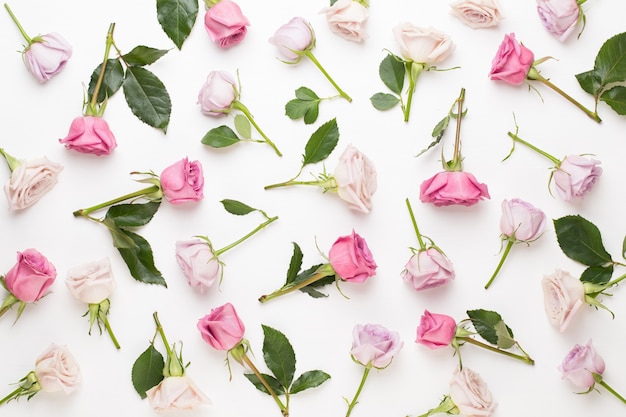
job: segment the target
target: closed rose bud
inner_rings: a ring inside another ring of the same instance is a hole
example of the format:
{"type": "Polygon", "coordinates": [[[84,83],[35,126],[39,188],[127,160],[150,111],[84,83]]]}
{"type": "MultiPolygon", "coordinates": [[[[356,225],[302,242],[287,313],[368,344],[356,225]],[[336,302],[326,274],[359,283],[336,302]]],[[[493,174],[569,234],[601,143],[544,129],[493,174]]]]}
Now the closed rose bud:
{"type": "Polygon", "coordinates": [[[552,174],[553,185],[558,195],[565,201],[570,201],[575,198],[582,198],[588,193],[599,179],[603,171],[600,166],[600,161],[580,155],[569,155],[559,165],[552,174]]]}
{"type": "Polygon", "coordinates": [[[573,32],[577,25],[580,18],[581,10],[580,6],[577,0],[537,0],[537,11],[542,24],[548,32],[557,38],[561,42],[565,41],[573,32]]]}
{"type": "Polygon", "coordinates": [[[421,344],[431,349],[436,349],[448,346],[453,342],[457,326],[455,320],[451,317],[446,315],[430,313],[428,310],[424,310],[424,312],[420,319],[420,323],[417,329],[417,337],[415,341],[416,343],[421,344]]]}
{"type": "Polygon", "coordinates": [[[116,288],[117,285],[113,276],[109,257],[104,259],[83,264],[74,267],[69,270],[65,283],[70,292],[74,297],[83,302],[89,304],[98,304],[109,297],[116,288]]]}
{"type": "Polygon", "coordinates": [[[209,74],[198,95],[198,103],[200,104],[202,113],[211,116],[222,116],[230,112],[233,102],[238,99],[239,95],[236,83],[234,79],[228,72],[222,71],[211,71],[209,74]]]}
{"type": "Polygon", "coordinates": [[[290,21],[279,28],[269,40],[269,43],[277,47],[280,53],[286,62],[293,63],[299,62],[304,52],[311,49],[315,46],[315,34],[313,29],[308,21],[301,17],[293,17],[290,21]]]}
{"type": "Polygon", "coordinates": [[[245,327],[238,315],[234,307],[231,303],[227,303],[219,307],[212,309],[210,313],[199,320],[197,326],[203,340],[217,350],[229,350],[233,348],[241,342],[245,331],[245,327]]]}
{"type": "Polygon", "coordinates": [[[33,41],[25,50],[23,54],[23,58],[27,68],[35,77],[42,84],[60,72],[66,65],[72,54],[72,46],[59,34],[54,32],[36,37],[33,41]]]}
{"type": "Polygon", "coordinates": [[[593,388],[595,384],[594,374],[602,375],[605,370],[605,363],[601,356],[597,354],[591,340],[589,340],[587,344],[583,346],[576,344],[572,350],[566,355],[558,369],[562,374],[562,378],[568,380],[578,388],[587,390],[593,388]]]}
{"type": "Polygon", "coordinates": [[[340,157],[334,172],[333,176],[337,184],[337,190],[338,196],[349,204],[350,208],[360,212],[369,213],[372,207],[371,199],[377,188],[377,173],[373,162],[352,145],[349,145],[344,151],[340,157]]]}
{"type": "Polygon", "coordinates": [[[204,181],[202,166],[198,161],[189,162],[188,158],[184,158],[163,170],[159,178],[164,196],[171,204],[181,204],[187,202],[196,202],[202,200],[204,197],[203,191],[204,181]]]}
{"type": "Polygon", "coordinates": [[[4,282],[9,292],[19,300],[26,303],[31,303],[36,301],[46,294],[47,290],[55,281],[57,274],[56,269],[52,263],[36,249],[27,249],[22,252],[18,252],[17,258],[17,262],[6,274],[4,282]]]}
{"type": "Polygon", "coordinates": [[[208,9],[205,14],[204,21],[205,28],[212,41],[216,43],[223,48],[228,48],[239,43],[244,39],[247,32],[247,28],[250,24],[249,20],[244,16],[238,4],[229,0],[220,0],[219,2],[208,9]]]}
{"type": "Polygon", "coordinates": [[[98,155],[108,155],[118,146],[114,135],[105,119],[97,116],[81,116],[76,118],[72,121],[67,137],[58,140],[62,144],[68,149],[83,153],[98,155]]]}
{"type": "Polygon", "coordinates": [[[413,254],[405,266],[402,276],[403,280],[413,286],[416,291],[424,290],[438,287],[444,285],[455,278],[455,273],[451,261],[437,248],[432,247],[425,250],[420,250],[413,254]]]}
{"type": "Polygon", "coordinates": [[[212,286],[217,279],[220,278],[223,270],[221,263],[215,258],[214,253],[206,241],[198,238],[194,239],[176,242],[176,251],[175,253],[177,262],[186,278],[189,285],[193,288],[197,288],[201,293],[212,286]]]}
{"type": "Polygon", "coordinates": [[[353,341],[350,353],[354,360],[365,366],[370,366],[380,369],[387,367],[391,362],[396,354],[401,350],[403,344],[398,333],[394,331],[390,331],[382,325],[374,324],[367,324],[365,325],[356,325],[353,330],[353,341]]]}
{"type": "Polygon", "coordinates": [[[407,22],[405,22],[393,28],[394,37],[400,48],[402,56],[407,60],[430,66],[440,63],[450,56],[455,47],[449,35],[431,27],[423,28],[419,27],[407,22]]]}
{"type": "Polygon", "coordinates": [[[506,34],[495,56],[492,61],[492,66],[489,74],[490,80],[500,80],[515,85],[519,85],[523,83],[534,61],[534,55],[532,51],[517,41],[514,32],[510,34],[506,34]]]}
{"type": "Polygon", "coordinates": [[[66,346],[59,346],[53,343],[37,358],[36,362],[35,373],[43,391],[50,392],[56,392],[61,391],[68,395],[78,389],[81,381],[80,366],[75,358],[66,346]]]}
{"type": "Polygon", "coordinates": [[[500,222],[501,233],[508,238],[517,241],[526,242],[536,240],[544,232],[546,221],[546,217],[544,212],[533,206],[533,205],[518,198],[502,201],[502,216],[500,222]]]}
{"type": "Polygon", "coordinates": [[[358,283],[363,282],[368,278],[375,275],[377,266],[365,240],[353,230],[351,235],[339,237],[332,246],[329,252],[329,262],[333,269],[340,278],[345,281],[358,283]]]}

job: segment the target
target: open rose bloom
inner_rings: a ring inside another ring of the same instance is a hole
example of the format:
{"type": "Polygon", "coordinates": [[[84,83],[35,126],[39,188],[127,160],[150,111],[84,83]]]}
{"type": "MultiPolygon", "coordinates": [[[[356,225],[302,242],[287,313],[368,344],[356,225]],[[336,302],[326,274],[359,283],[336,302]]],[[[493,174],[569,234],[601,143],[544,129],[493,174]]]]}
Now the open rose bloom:
{"type": "Polygon", "coordinates": [[[518,198],[502,201],[502,215],[500,221],[500,227],[502,235],[509,239],[519,242],[529,242],[538,239],[544,231],[547,220],[545,213],[531,204],[518,198]]]}
{"type": "Polygon", "coordinates": [[[574,317],[585,303],[585,290],[581,281],[565,271],[557,270],[552,274],[544,276],[541,282],[544,298],[544,305],[547,316],[550,322],[554,327],[558,328],[560,332],[564,332],[571,323],[574,317]]]}
{"type": "Polygon", "coordinates": [[[605,370],[605,363],[601,356],[596,351],[590,339],[585,346],[576,344],[563,360],[558,370],[562,372],[562,378],[567,380],[580,389],[592,389],[596,382],[593,374],[602,375],[605,370]]]}
{"type": "Polygon", "coordinates": [[[360,283],[375,275],[377,267],[372,254],[364,238],[363,238],[353,230],[351,235],[339,237],[332,246],[329,252],[329,262],[336,274],[344,281],[360,283]]]}
{"type": "Polygon", "coordinates": [[[420,250],[414,253],[408,261],[402,274],[403,280],[413,286],[415,290],[419,291],[442,286],[449,282],[455,278],[455,272],[451,262],[440,250],[434,247],[431,247],[425,250],[420,250]]]}
{"type": "Polygon", "coordinates": [[[497,26],[503,17],[497,0],[457,0],[450,4],[452,14],[465,24],[473,29],[497,26]]]}
{"type": "Polygon", "coordinates": [[[423,345],[431,349],[439,349],[450,345],[454,339],[457,327],[456,322],[452,317],[445,315],[432,313],[425,309],[424,312],[420,319],[420,323],[417,329],[417,336],[415,342],[423,345]]]}
{"type": "Polygon", "coordinates": [[[503,81],[513,85],[520,85],[525,81],[534,61],[534,53],[516,40],[514,32],[505,35],[504,39],[500,45],[495,57],[492,59],[492,66],[489,75],[490,79],[503,81]]]}
{"type": "Polygon", "coordinates": [[[198,202],[204,198],[203,190],[204,180],[202,166],[199,161],[189,161],[188,158],[184,158],[163,170],[160,176],[160,181],[163,193],[168,202],[175,204],[182,204],[188,202],[198,202]]]}
{"type": "Polygon", "coordinates": [[[66,394],[70,394],[79,388],[82,379],[79,365],[75,358],[66,346],[59,346],[53,343],[37,358],[36,362],[35,373],[43,391],[50,392],[56,392],[61,391],[66,394]]]}
{"type": "Polygon", "coordinates": [[[210,400],[196,385],[188,376],[172,376],[166,377],[157,385],[146,391],[146,395],[150,404],[155,411],[159,413],[174,410],[193,410],[204,404],[211,404],[210,400]]]}
{"type": "Polygon", "coordinates": [[[20,161],[19,165],[12,169],[11,176],[4,185],[4,189],[9,205],[9,210],[14,211],[24,209],[36,203],[58,183],[58,174],[62,171],[63,166],[44,157],[20,161]]]}
{"type": "Polygon", "coordinates": [[[542,24],[546,30],[560,41],[563,42],[574,32],[577,25],[581,19],[582,11],[577,0],[537,0],[537,11],[542,24]]]}
{"type": "Polygon", "coordinates": [[[249,20],[244,16],[238,4],[230,0],[220,0],[219,2],[208,9],[205,14],[204,21],[205,28],[212,41],[216,43],[223,48],[228,48],[238,44],[244,39],[247,32],[247,28],[250,24],[249,20]]]}
{"type": "Polygon", "coordinates": [[[570,201],[576,198],[583,198],[592,188],[599,179],[603,171],[600,166],[600,161],[585,156],[577,155],[570,155],[566,157],[552,173],[552,186],[556,191],[558,196],[565,201],[570,201]]]}
{"type": "Polygon", "coordinates": [[[497,406],[486,383],[478,373],[466,367],[459,371],[456,371],[449,384],[450,389],[449,394],[452,401],[457,408],[460,414],[467,417],[488,417],[492,415],[497,406]]]}
{"type": "Polygon", "coordinates": [[[107,257],[101,260],[90,262],[75,266],[69,270],[65,283],[71,294],[77,299],[88,304],[97,304],[110,297],[110,296],[117,287],[116,282],[113,276],[110,261],[107,257]]]}
{"type": "Polygon", "coordinates": [[[392,361],[394,357],[401,349],[403,345],[398,333],[387,329],[383,326],[376,324],[368,324],[364,325],[356,325],[353,330],[353,343],[350,353],[353,359],[364,366],[370,366],[380,369],[387,367],[392,361]]]}
{"type": "Polygon", "coordinates": [[[366,29],[366,24],[369,17],[369,10],[366,0],[337,0],[333,5],[322,10],[326,17],[328,25],[332,32],[348,40],[356,42],[364,42],[368,37],[366,29]]]}
{"type": "Polygon", "coordinates": [[[333,175],[337,185],[337,193],[339,197],[348,203],[351,209],[365,213],[369,213],[372,207],[371,199],[377,188],[377,172],[373,162],[365,155],[352,145],[349,145],[341,155],[333,175]]]}
{"type": "Polygon", "coordinates": [[[211,71],[201,88],[198,95],[198,104],[200,104],[201,112],[206,115],[217,117],[224,116],[230,112],[233,102],[238,99],[239,94],[237,89],[237,85],[235,80],[231,74],[225,71],[211,71]]]}
{"type": "Polygon", "coordinates": [[[405,22],[393,28],[394,37],[399,46],[404,59],[425,65],[429,67],[437,64],[443,61],[449,57],[455,48],[455,46],[449,35],[434,28],[430,27],[422,28],[407,22],[405,22]]]}
{"type": "Polygon", "coordinates": [[[68,149],[82,153],[98,155],[108,155],[118,146],[114,135],[110,129],[106,120],[98,116],[81,116],[76,118],[72,121],[67,137],[58,140],[62,144],[68,149]]]}

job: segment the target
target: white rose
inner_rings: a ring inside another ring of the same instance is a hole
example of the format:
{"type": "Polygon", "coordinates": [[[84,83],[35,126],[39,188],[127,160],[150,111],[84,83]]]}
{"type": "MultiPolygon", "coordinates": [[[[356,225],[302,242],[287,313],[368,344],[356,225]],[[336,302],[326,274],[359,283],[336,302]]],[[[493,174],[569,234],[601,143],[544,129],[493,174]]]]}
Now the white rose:
{"type": "Polygon", "coordinates": [[[461,20],[463,23],[472,28],[485,28],[495,26],[501,21],[502,15],[497,0],[458,0],[451,4],[450,5],[452,14],[461,20]]]}
{"type": "Polygon", "coordinates": [[[162,412],[172,410],[192,410],[204,404],[212,404],[207,396],[201,392],[192,380],[188,376],[172,376],[164,378],[159,384],[145,392],[150,404],[155,411],[162,412]]]}
{"type": "Polygon", "coordinates": [[[57,177],[63,167],[59,164],[53,162],[44,157],[26,160],[13,169],[10,179],[4,184],[4,190],[8,200],[10,210],[20,210],[30,206],[35,203],[40,199],[58,182],[57,177]]]}
{"type": "Polygon", "coordinates": [[[394,36],[400,48],[402,56],[406,59],[429,66],[442,62],[451,54],[454,49],[454,45],[450,38],[450,36],[442,32],[431,27],[423,28],[418,27],[408,22],[404,22],[393,29],[394,36]]]}
{"type": "Polygon", "coordinates": [[[333,5],[322,10],[322,13],[325,13],[328,25],[331,31],[348,40],[358,42],[363,42],[368,36],[366,32],[366,23],[369,16],[369,8],[355,0],[337,0],[333,5]]]}
{"type": "Polygon", "coordinates": [[[553,274],[544,276],[541,283],[544,296],[544,305],[547,316],[552,325],[558,328],[561,332],[565,331],[576,314],[585,303],[585,291],[582,282],[565,271],[557,270],[553,274]]]}
{"type": "Polygon", "coordinates": [[[450,398],[459,410],[460,414],[466,417],[489,417],[493,412],[497,405],[492,399],[492,395],[484,381],[479,374],[469,368],[465,367],[460,371],[456,371],[450,383],[450,398]]]}
{"type": "Polygon", "coordinates": [[[35,373],[43,391],[52,392],[62,391],[66,394],[69,394],[77,389],[81,381],[80,368],[78,363],[66,346],[59,346],[53,343],[36,359],[35,373]]]}
{"type": "Polygon", "coordinates": [[[377,188],[377,173],[373,162],[352,145],[349,145],[342,154],[333,175],[337,185],[337,192],[340,198],[348,202],[351,208],[368,214],[372,206],[371,199],[377,188]]]}
{"type": "Polygon", "coordinates": [[[98,304],[109,297],[116,287],[116,283],[112,273],[110,261],[107,257],[104,259],[83,264],[74,267],[69,270],[65,283],[71,294],[79,300],[88,304],[98,304]]]}

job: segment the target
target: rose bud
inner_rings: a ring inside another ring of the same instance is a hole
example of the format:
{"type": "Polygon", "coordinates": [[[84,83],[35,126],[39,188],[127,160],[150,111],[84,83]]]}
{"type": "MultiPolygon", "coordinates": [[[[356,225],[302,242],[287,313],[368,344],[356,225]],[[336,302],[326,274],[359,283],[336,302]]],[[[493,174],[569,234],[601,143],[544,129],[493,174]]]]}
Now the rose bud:
{"type": "Polygon", "coordinates": [[[202,200],[204,197],[203,191],[204,181],[202,166],[198,161],[189,162],[188,158],[185,158],[164,169],[159,178],[164,196],[171,204],[181,204],[187,202],[196,202],[202,200]]]}

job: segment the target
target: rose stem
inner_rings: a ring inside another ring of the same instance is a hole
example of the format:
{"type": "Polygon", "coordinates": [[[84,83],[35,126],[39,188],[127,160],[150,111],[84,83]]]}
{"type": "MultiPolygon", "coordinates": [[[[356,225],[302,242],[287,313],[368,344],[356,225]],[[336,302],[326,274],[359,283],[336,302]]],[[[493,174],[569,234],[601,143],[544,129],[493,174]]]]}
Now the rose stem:
{"type": "Polygon", "coordinates": [[[335,272],[330,264],[324,264],[312,275],[308,278],[296,284],[286,288],[284,287],[267,295],[263,295],[257,300],[262,303],[263,303],[268,301],[279,296],[284,295],[307,286],[325,277],[335,274],[335,272]]]}
{"type": "Polygon", "coordinates": [[[289,413],[288,409],[282,402],[278,397],[274,391],[269,385],[263,376],[245,352],[242,357],[243,360],[263,385],[268,392],[273,398],[276,403],[280,409],[283,416],[288,417],[289,413]]]}
{"type": "Polygon", "coordinates": [[[415,219],[410,202],[408,198],[405,199],[406,203],[414,228],[421,249],[425,251],[426,248],[421,235],[419,231],[418,226],[415,219]]]}
{"type": "Polygon", "coordinates": [[[95,110],[98,102],[97,98],[98,98],[100,88],[102,84],[109,55],[111,46],[113,42],[113,34],[115,26],[115,23],[111,23],[108,30],[107,34],[105,50],[104,58],[101,66],[99,75],[90,101],[87,108],[87,115],[94,115],[99,113],[95,110]]]}
{"type": "Polygon", "coordinates": [[[215,252],[214,256],[217,257],[227,251],[241,243],[269,224],[277,220],[279,216],[275,216],[266,220],[265,222],[259,225],[253,230],[241,238],[234,242],[215,252]]]}
{"type": "Polygon", "coordinates": [[[308,185],[319,186],[325,188],[331,189],[335,187],[334,180],[331,176],[331,178],[327,179],[312,181],[294,181],[294,179],[279,183],[269,185],[264,187],[265,190],[269,189],[295,185],[308,185]]]}
{"type": "Polygon", "coordinates": [[[352,98],[340,88],[337,84],[323,67],[310,50],[306,50],[305,54],[321,71],[330,82],[335,88],[339,94],[349,102],[352,102],[352,98]]]}
{"type": "Polygon", "coordinates": [[[157,185],[153,185],[151,186],[122,196],[108,201],[91,207],[74,211],[73,214],[75,217],[82,216],[86,216],[92,212],[106,207],[115,204],[132,198],[150,194],[159,190],[161,188],[157,185]]]}
{"type": "Polygon", "coordinates": [[[268,138],[255,121],[254,118],[247,107],[242,103],[236,100],[232,104],[232,108],[238,109],[243,112],[246,117],[264,139],[266,143],[272,147],[275,151],[277,155],[282,157],[282,153],[278,149],[274,143],[268,138]]]}
{"type": "Polygon", "coordinates": [[[119,343],[114,334],[107,317],[105,317],[104,320],[105,329],[106,329],[110,337],[116,348],[118,351],[121,347],[119,343]]]}
{"type": "Polygon", "coordinates": [[[626,399],[623,397],[618,393],[603,380],[600,380],[599,383],[602,386],[608,391],[621,401],[626,404],[626,399]]]}
{"type": "Polygon", "coordinates": [[[462,337],[458,339],[460,339],[471,344],[481,347],[494,352],[502,354],[506,356],[520,360],[530,365],[534,365],[534,360],[527,355],[529,354],[521,355],[516,354],[485,344],[470,337],[462,337]]]}
{"type": "Polygon", "coordinates": [[[500,270],[514,243],[514,241],[509,240],[503,254],[497,267],[493,274],[487,283],[484,288],[488,289],[494,280],[496,276],[500,270]]]}
{"type": "Polygon", "coordinates": [[[460,153],[461,144],[460,140],[461,126],[462,118],[463,118],[462,114],[463,104],[465,96],[465,89],[461,88],[460,94],[457,100],[458,105],[457,114],[457,121],[455,139],[453,155],[453,164],[456,169],[457,165],[460,170],[462,166],[462,161],[460,153]]]}
{"type": "Polygon", "coordinates": [[[22,35],[29,45],[33,42],[31,38],[28,36],[20,23],[17,18],[13,13],[7,3],[4,3],[4,7],[8,12],[11,18],[18,28],[22,35]]]}
{"type": "Polygon", "coordinates": [[[560,164],[561,161],[552,155],[538,148],[522,139],[518,136],[511,132],[506,133],[515,141],[521,143],[526,146],[549,159],[556,165],[560,164]]]}
{"type": "Polygon", "coordinates": [[[21,386],[17,388],[9,394],[0,400],[0,405],[1,405],[12,399],[18,394],[22,391],[23,388],[21,386]]]}
{"type": "Polygon", "coordinates": [[[358,398],[364,386],[366,380],[368,376],[371,369],[371,363],[366,366],[365,367],[360,383],[356,392],[352,400],[349,404],[348,409],[345,417],[349,417],[354,407],[357,403],[358,398]]]}
{"type": "Polygon", "coordinates": [[[419,64],[412,61],[408,61],[409,71],[409,87],[407,97],[407,103],[404,109],[404,121],[407,122],[409,121],[411,105],[417,79],[421,73],[424,67],[423,64],[419,64]]]}

